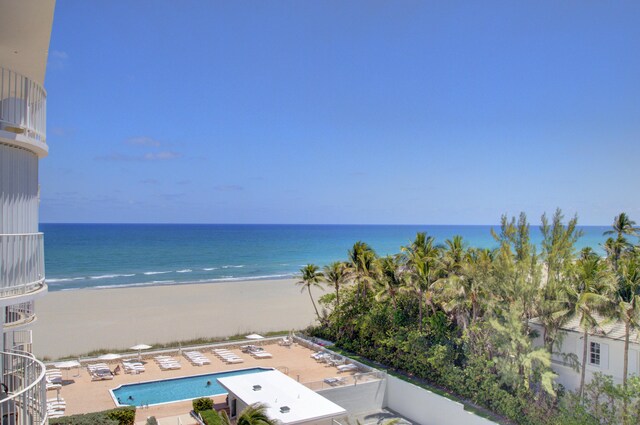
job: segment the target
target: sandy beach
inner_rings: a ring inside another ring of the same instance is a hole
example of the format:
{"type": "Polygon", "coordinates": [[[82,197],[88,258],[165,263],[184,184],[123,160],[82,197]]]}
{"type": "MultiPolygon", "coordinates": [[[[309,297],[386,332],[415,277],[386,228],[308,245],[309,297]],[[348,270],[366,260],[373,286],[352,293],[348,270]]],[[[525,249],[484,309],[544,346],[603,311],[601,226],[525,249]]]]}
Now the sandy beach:
{"type": "MultiPolygon", "coordinates": [[[[33,351],[39,357],[58,358],[63,356],[81,354],[99,348],[126,348],[139,343],[151,344],[193,339],[201,337],[212,338],[251,332],[264,332],[304,328],[313,322],[315,314],[307,293],[301,293],[293,279],[278,280],[261,280],[114,289],[63,291],[50,293],[35,302],[38,319],[33,325],[34,343],[33,351]]],[[[312,289],[316,300],[323,293],[312,289]]]]}

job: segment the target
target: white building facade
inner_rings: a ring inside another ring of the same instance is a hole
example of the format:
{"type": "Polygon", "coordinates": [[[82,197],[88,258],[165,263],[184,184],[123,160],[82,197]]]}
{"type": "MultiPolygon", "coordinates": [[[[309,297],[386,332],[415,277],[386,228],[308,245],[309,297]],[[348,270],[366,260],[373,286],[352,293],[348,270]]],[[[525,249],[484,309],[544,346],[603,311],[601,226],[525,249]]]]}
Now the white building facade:
{"type": "MultiPolygon", "coordinates": [[[[603,374],[612,376],[614,383],[619,384],[623,383],[624,357],[624,324],[620,322],[614,322],[608,323],[603,320],[601,325],[595,330],[590,331],[587,338],[587,354],[585,378],[585,383],[589,383],[594,374],[599,372],[603,374]]],[[[552,357],[552,368],[558,375],[557,382],[569,390],[578,390],[580,383],[580,366],[583,360],[584,340],[584,331],[580,325],[578,319],[574,318],[561,328],[561,343],[559,348],[555,347],[552,357]]],[[[628,376],[638,375],[640,370],[640,345],[637,332],[631,332],[628,359],[628,376]]],[[[535,341],[536,346],[542,346],[543,327],[534,320],[530,326],[540,334],[535,341]]]]}
{"type": "Polygon", "coordinates": [[[46,93],[43,87],[47,61],[55,0],[0,0],[0,335],[0,416],[1,424],[47,424],[45,366],[31,354],[32,339],[29,325],[35,321],[35,300],[46,293],[43,235],[38,228],[39,191],[38,174],[38,161],[49,153],[46,138],[46,93]]]}

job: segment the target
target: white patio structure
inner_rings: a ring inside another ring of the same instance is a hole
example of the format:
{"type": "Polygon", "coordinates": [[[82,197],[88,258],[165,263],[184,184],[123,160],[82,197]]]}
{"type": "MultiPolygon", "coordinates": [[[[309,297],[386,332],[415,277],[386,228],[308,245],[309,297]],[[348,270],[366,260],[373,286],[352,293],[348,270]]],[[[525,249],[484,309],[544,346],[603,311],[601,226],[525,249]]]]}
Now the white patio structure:
{"type": "Polygon", "coordinates": [[[267,413],[270,418],[279,420],[283,424],[332,425],[332,420],[343,417],[348,413],[345,409],[282,373],[276,370],[264,372],[223,378],[219,378],[219,382],[229,393],[228,398],[231,419],[237,417],[244,408],[255,403],[263,403],[268,406],[267,413]]]}

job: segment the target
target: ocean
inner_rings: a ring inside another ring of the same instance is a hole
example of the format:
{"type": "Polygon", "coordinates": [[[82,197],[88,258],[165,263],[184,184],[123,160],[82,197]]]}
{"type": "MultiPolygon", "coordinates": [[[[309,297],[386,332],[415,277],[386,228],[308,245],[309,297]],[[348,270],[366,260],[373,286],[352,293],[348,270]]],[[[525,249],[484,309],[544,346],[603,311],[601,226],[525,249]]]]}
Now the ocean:
{"type": "MultiPolygon", "coordinates": [[[[337,260],[345,260],[349,248],[358,240],[367,242],[380,255],[397,253],[415,237],[416,232],[425,231],[440,243],[457,234],[463,236],[467,246],[493,248],[497,246],[489,230],[498,226],[432,225],[243,225],[167,224],[53,224],[40,224],[40,229],[44,234],[47,283],[50,291],[72,290],[88,288],[96,289],[229,281],[288,278],[293,277],[308,262],[321,266],[337,260]]],[[[602,253],[603,232],[610,227],[596,226],[582,226],[584,234],[575,248],[590,246],[597,252],[602,253]]],[[[541,236],[537,226],[531,226],[532,240],[539,244],[541,236]]]]}

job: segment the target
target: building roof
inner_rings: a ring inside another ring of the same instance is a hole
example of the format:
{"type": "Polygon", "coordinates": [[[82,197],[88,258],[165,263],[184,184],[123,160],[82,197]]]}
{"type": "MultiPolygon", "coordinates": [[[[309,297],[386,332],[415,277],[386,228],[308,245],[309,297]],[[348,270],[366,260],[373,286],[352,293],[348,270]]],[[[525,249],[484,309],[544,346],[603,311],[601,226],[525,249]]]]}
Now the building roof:
{"type": "Polygon", "coordinates": [[[0,66],[10,69],[34,80],[42,86],[44,82],[53,18],[55,0],[0,0],[0,66]]]}
{"type": "Polygon", "coordinates": [[[346,410],[291,378],[276,370],[222,378],[217,379],[221,385],[226,388],[229,393],[234,395],[248,405],[256,403],[264,403],[267,407],[267,413],[270,418],[279,420],[284,424],[296,424],[318,419],[335,417],[347,414],[346,410]]]}
{"type": "MultiPolygon", "coordinates": [[[[590,335],[624,341],[625,337],[625,327],[624,322],[617,320],[611,321],[596,313],[594,315],[599,325],[594,329],[589,330],[590,335]]],[[[570,320],[559,328],[563,330],[580,333],[584,333],[584,328],[580,324],[579,316],[573,316],[570,320]]],[[[636,343],[640,342],[638,330],[630,329],[630,341],[636,343]]],[[[530,320],[531,323],[542,325],[538,317],[530,320]]]]}

